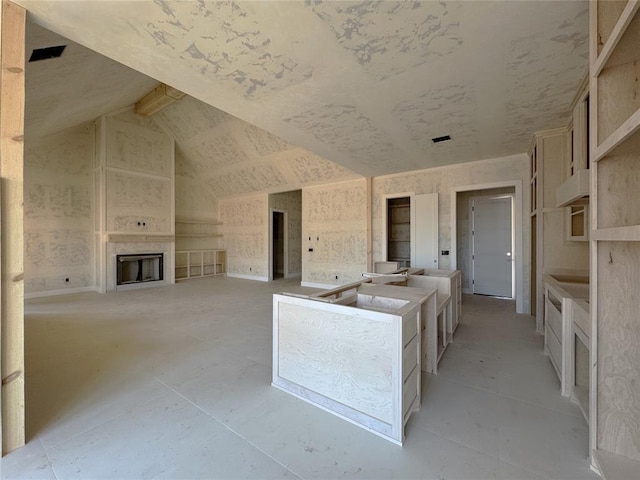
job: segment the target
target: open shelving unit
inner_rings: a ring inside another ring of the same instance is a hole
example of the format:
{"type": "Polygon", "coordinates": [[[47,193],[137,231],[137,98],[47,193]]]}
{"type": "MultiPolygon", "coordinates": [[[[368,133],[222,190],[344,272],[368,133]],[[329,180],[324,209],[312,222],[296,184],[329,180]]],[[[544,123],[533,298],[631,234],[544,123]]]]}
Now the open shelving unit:
{"type": "Polygon", "coordinates": [[[213,219],[181,218],[177,217],[175,221],[176,250],[175,259],[175,278],[178,280],[226,274],[226,249],[219,248],[218,241],[223,235],[218,232],[218,228],[222,223],[213,219]]]}
{"type": "Polygon", "coordinates": [[[175,274],[176,280],[195,278],[218,275],[222,275],[226,273],[226,250],[217,250],[196,250],[176,251],[175,274]]]}
{"type": "Polygon", "coordinates": [[[591,176],[592,194],[591,223],[591,309],[592,315],[590,405],[590,443],[593,467],[606,479],[636,478],[640,469],[640,322],[640,292],[637,287],[640,282],[640,158],[640,3],[635,0],[624,2],[599,1],[591,4],[590,73],[591,176]]]}

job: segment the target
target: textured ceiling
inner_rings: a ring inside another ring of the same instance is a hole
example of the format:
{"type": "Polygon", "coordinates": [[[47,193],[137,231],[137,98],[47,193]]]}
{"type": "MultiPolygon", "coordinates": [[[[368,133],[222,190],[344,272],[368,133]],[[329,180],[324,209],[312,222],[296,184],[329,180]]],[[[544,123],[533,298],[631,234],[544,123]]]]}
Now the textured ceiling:
{"type": "Polygon", "coordinates": [[[588,3],[579,1],[467,2],[298,2],[116,1],[56,1],[16,0],[28,9],[36,22],[95,51],[175,87],[204,102],[363,175],[377,175],[524,152],[534,131],[563,125],[568,119],[568,106],[587,67],[588,3]],[[454,141],[434,146],[430,138],[450,133],[454,141]]]}
{"type": "Polygon", "coordinates": [[[186,96],[156,114],[153,119],[172,134],[176,141],[176,175],[203,180],[216,198],[259,192],[273,193],[294,190],[306,186],[352,179],[360,176],[345,168],[324,159],[304,149],[292,145],[272,134],[195,99],[186,96]]]}
{"type": "Polygon", "coordinates": [[[290,144],[278,137],[186,95],[149,119],[136,116],[127,108],[157,85],[157,81],[72,42],[37,25],[28,24],[26,56],[35,48],[57,45],[68,45],[61,57],[27,64],[26,111],[27,140],[61,131],[69,127],[94,120],[102,115],[123,109],[119,118],[157,128],[157,123],[176,139],[176,175],[194,180],[216,198],[259,192],[279,192],[293,190],[306,186],[358,178],[357,174],[301,148],[290,144]]]}
{"type": "Polygon", "coordinates": [[[26,102],[25,121],[27,137],[36,137],[57,132],[78,124],[94,120],[101,115],[130,105],[156,86],[158,82],[133,70],[32,23],[27,23],[26,52],[28,59],[33,49],[61,45],[67,45],[61,58],[27,63],[26,74],[26,102]]]}

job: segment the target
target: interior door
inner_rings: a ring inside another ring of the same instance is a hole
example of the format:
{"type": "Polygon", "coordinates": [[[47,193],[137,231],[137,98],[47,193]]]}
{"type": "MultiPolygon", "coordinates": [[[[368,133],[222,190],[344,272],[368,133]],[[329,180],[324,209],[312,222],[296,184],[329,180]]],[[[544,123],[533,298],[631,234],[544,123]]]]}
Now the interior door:
{"type": "Polygon", "coordinates": [[[512,197],[499,197],[495,198],[487,197],[472,200],[472,255],[473,293],[480,294],[507,297],[512,298],[512,275],[513,265],[512,236],[512,197]]]}
{"type": "Polygon", "coordinates": [[[411,267],[424,268],[437,269],[439,260],[438,251],[438,193],[415,195],[411,197],[411,267]]]}

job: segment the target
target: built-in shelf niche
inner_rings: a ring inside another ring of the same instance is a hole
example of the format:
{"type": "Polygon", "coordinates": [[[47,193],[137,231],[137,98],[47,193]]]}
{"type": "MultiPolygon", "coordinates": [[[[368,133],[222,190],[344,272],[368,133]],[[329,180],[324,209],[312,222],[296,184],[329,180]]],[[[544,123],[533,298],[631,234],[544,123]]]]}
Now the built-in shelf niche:
{"type": "Polygon", "coordinates": [[[587,241],[589,236],[589,224],[588,205],[575,205],[566,208],[567,223],[566,228],[566,238],[570,241],[587,241]]]}
{"type": "Polygon", "coordinates": [[[399,262],[402,267],[409,266],[411,257],[411,201],[410,197],[403,197],[399,198],[387,198],[387,261],[399,262]]]}

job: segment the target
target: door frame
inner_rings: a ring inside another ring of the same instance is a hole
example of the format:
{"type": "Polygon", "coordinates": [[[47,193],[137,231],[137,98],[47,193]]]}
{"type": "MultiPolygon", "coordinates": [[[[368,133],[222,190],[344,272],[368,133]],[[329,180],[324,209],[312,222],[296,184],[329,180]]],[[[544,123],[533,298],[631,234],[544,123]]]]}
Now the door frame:
{"type": "Polygon", "coordinates": [[[274,213],[283,213],[283,224],[284,262],[284,274],[283,278],[287,278],[288,274],[288,241],[289,243],[288,234],[288,213],[286,210],[271,208],[269,214],[269,258],[268,263],[269,267],[268,280],[273,281],[274,270],[273,267],[273,254],[274,250],[273,239],[273,219],[274,213]]]}
{"type": "MultiPolygon", "coordinates": [[[[510,214],[511,224],[510,228],[511,236],[511,252],[512,256],[511,267],[511,299],[515,298],[516,292],[516,273],[514,256],[515,258],[515,224],[514,217],[515,193],[512,192],[486,196],[480,195],[469,198],[469,223],[470,231],[474,231],[474,216],[473,203],[475,200],[486,199],[495,199],[499,198],[510,197],[511,201],[511,210],[510,214]]],[[[470,247],[469,251],[472,253],[471,271],[472,283],[471,292],[474,293],[473,280],[475,277],[475,264],[473,259],[474,251],[474,235],[469,236],[470,247]]]]}
{"type": "Polygon", "coordinates": [[[511,187],[515,187],[515,196],[513,221],[515,226],[515,238],[514,249],[512,257],[515,265],[515,289],[516,313],[530,313],[530,306],[531,300],[525,292],[525,288],[524,265],[526,258],[523,241],[523,232],[524,228],[523,221],[523,196],[522,179],[481,184],[468,185],[452,187],[450,200],[451,234],[451,267],[453,270],[457,269],[457,196],[458,192],[493,189],[494,188],[511,187]]]}

